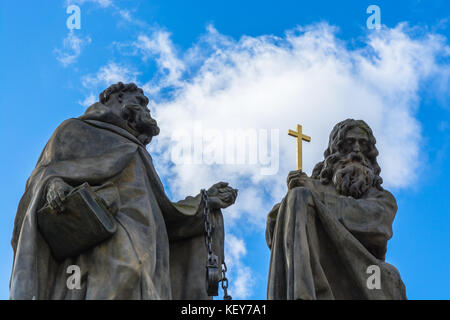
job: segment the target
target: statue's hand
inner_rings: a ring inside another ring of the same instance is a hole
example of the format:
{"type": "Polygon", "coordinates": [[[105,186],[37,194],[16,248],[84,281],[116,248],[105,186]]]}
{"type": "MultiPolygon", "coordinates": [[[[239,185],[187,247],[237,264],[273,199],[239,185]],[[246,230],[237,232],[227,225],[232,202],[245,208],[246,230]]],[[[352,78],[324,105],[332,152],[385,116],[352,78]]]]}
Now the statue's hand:
{"type": "Polygon", "coordinates": [[[231,205],[235,202],[237,196],[238,190],[233,188],[229,186],[227,182],[219,182],[210,187],[207,191],[209,201],[208,202],[209,207],[213,209],[225,208],[231,205]]]}
{"type": "Polygon", "coordinates": [[[296,170],[298,171],[292,171],[288,174],[287,181],[288,190],[290,190],[296,187],[304,187],[310,190],[314,190],[314,186],[313,184],[306,174],[300,170],[296,170]]]}
{"type": "Polygon", "coordinates": [[[61,178],[54,178],[48,183],[47,188],[46,198],[47,202],[52,209],[59,213],[65,209],[64,206],[65,197],[73,188],[62,180],[61,178]]]}

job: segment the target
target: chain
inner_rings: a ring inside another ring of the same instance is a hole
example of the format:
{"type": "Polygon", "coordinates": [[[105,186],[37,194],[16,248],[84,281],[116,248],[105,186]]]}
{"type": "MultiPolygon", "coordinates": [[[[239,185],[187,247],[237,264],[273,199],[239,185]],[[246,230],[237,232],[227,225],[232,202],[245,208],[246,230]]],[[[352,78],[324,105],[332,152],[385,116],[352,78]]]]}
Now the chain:
{"type": "Polygon", "coordinates": [[[207,281],[206,288],[207,286],[208,295],[213,296],[217,296],[217,288],[218,282],[221,282],[221,286],[224,292],[223,300],[232,300],[232,297],[228,293],[228,280],[226,276],[227,268],[225,261],[223,261],[222,266],[222,276],[220,280],[218,278],[218,267],[217,263],[218,257],[213,253],[212,246],[212,232],[213,226],[210,219],[210,211],[208,198],[207,191],[204,189],[201,190],[202,199],[204,206],[203,215],[204,219],[205,233],[205,243],[208,251],[207,268],[207,281]]]}
{"type": "Polygon", "coordinates": [[[232,300],[232,298],[229,294],[228,296],[228,280],[226,276],[227,268],[225,261],[223,261],[222,266],[223,266],[222,271],[222,276],[221,285],[224,292],[223,300],[232,300]]]}
{"type": "Polygon", "coordinates": [[[203,205],[204,203],[203,219],[204,217],[205,234],[206,232],[205,238],[206,246],[208,250],[208,255],[212,254],[212,224],[210,220],[210,213],[208,197],[207,193],[205,189],[201,190],[203,205]]]}
{"type": "Polygon", "coordinates": [[[203,206],[204,206],[203,214],[205,231],[205,242],[207,249],[206,274],[206,291],[209,296],[218,296],[219,269],[218,260],[218,256],[213,253],[212,246],[212,231],[213,227],[210,218],[209,199],[206,191],[203,188],[201,191],[203,206]]]}

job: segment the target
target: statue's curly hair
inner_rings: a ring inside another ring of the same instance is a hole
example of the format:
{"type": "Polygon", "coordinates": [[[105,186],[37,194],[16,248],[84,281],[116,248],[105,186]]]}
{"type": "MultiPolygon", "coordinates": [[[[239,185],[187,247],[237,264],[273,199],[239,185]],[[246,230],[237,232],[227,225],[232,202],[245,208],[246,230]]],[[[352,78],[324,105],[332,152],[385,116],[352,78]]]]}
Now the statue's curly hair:
{"type": "MultiPolygon", "coordinates": [[[[142,89],[140,88],[134,83],[125,84],[121,82],[112,85],[100,93],[99,97],[99,101],[103,104],[107,102],[112,94],[119,93],[119,102],[124,92],[132,92],[136,91],[143,94],[144,93],[142,89]]],[[[146,96],[147,102],[148,104],[148,99],[146,96]]]]}
{"type": "Polygon", "coordinates": [[[380,190],[384,190],[381,186],[383,180],[380,176],[381,169],[377,162],[377,157],[379,153],[375,145],[376,144],[376,140],[370,127],[362,120],[347,119],[335,125],[330,135],[328,148],[324,151],[324,160],[316,164],[312,174],[312,178],[320,180],[323,184],[329,184],[332,180],[334,172],[333,171],[333,165],[344,156],[340,150],[340,144],[343,142],[348,131],[356,127],[359,127],[367,133],[369,141],[368,145],[370,150],[365,155],[370,163],[375,175],[374,186],[380,190]]]}

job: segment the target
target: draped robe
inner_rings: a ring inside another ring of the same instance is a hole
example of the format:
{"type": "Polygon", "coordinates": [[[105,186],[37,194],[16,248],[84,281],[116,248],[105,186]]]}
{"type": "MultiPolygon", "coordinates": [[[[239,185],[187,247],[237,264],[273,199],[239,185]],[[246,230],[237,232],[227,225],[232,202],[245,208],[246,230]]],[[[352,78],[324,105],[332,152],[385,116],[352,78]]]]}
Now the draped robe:
{"type": "MultiPolygon", "coordinates": [[[[173,204],[166,195],[146,148],[131,134],[119,126],[99,120],[104,116],[105,107],[100,105],[93,109],[97,115],[66,120],[57,128],[44,149],[33,172],[27,182],[25,192],[18,207],[12,241],[14,259],[10,285],[10,299],[208,299],[205,287],[206,246],[204,236],[204,226],[200,193],[195,197],[190,197],[173,204]],[[116,233],[109,239],[79,255],[60,261],[55,260],[37,225],[36,213],[45,203],[45,191],[48,180],[58,176],[74,188],[87,181],[114,211],[114,218],[118,227],[116,233]],[[68,289],[66,282],[68,278],[67,269],[70,265],[79,265],[81,273],[81,289],[68,289]]],[[[223,220],[220,210],[213,210],[210,215],[214,225],[213,246],[219,258],[219,266],[223,258],[223,220]]]]}
{"type": "Polygon", "coordinates": [[[395,198],[388,191],[371,188],[367,194],[360,199],[339,195],[332,184],[324,185],[317,180],[308,178],[314,184],[316,192],[312,192],[304,187],[297,187],[290,190],[281,202],[274,207],[267,217],[266,240],[271,251],[271,255],[267,294],[268,299],[302,299],[306,300],[323,299],[406,299],[405,287],[396,268],[384,261],[388,241],[392,236],[392,225],[397,209],[395,198]],[[373,272],[370,266],[379,266],[381,289],[368,285],[373,272]]]}

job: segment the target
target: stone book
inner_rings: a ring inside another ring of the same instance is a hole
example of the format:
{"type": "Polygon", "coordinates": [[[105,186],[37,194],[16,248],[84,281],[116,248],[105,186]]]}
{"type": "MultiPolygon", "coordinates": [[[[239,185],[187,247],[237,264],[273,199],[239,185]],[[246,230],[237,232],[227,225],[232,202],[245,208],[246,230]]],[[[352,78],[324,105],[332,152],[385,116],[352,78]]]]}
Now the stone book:
{"type": "Polygon", "coordinates": [[[74,257],[95,246],[101,243],[112,236],[116,232],[117,226],[114,218],[103,202],[90,187],[88,183],[84,183],[70,192],[64,201],[64,212],[58,213],[47,204],[37,212],[37,220],[40,231],[42,235],[48,244],[55,259],[59,261],[69,257],[74,257]]]}

